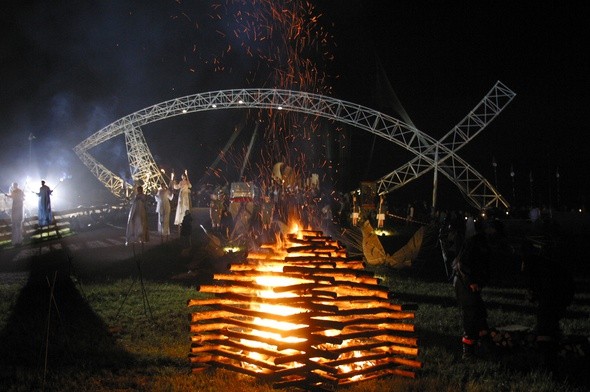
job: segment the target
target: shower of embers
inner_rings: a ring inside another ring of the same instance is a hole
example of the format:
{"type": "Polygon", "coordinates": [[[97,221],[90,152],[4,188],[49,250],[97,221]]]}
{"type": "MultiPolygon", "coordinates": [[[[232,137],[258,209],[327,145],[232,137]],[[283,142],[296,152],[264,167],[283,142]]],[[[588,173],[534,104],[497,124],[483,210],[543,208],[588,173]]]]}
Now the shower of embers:
{"type": "Polygon", "coordinates": [[[415,307],[393,303],[393,294],[370,272],[366,270],[362,258],[350,258],[341,244],[324,235],[321,231],[303,230],[277,239],[277,243],[262,246],[259,250],[250,252],[239,262],[230,264],[228,273],[214,275],[215,284],[199,286],[199,292],[213,294],[210,298],[189,300],[188,307],[197,307],[191,315],[191,348],[189,356],[193,373],[212,368],[224,368],[270,382],[276,388],[324,389],[333,390],[339,386],[394,375],[413,378],[422,364],[418,360],[418,343],[413,322],[415,307]]]}

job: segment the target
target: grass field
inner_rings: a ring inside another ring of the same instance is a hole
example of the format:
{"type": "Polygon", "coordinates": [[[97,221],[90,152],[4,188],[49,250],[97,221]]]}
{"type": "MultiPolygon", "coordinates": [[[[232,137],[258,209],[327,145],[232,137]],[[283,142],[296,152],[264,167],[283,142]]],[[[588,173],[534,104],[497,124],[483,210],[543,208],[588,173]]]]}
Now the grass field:
{"type": "MultiPolygon", "coordinates": [[[[247,376],[220,369],[192,375],[188,357],[190,348],[189,315],[187,300],[205,295],[197,292],[194,285],[148,280],[144,281],[145,297],[140,283],[131,278],[95,281],[79,279],[68,265],[46,263],[41,266],[31,265],[31,273],[0,285],[0,391],[272,391],[273,386],[247,376]]],[[[451,284],[439,275],[426,274],[424,269],[394,270],[384,267],[371,267],[373,271],[394,294],[393,302],[418,305],[415,321],[420,349],[419,359],[423,364],[415,379],[396,377],[365,381],[338,390],[356,391],[590,391],[588,339],[590,335],[590,283],[585,273],[576,274],[577,294],[561,324],[565,339],[560,352],[559,369],[552,375],[540,370],[535,346],[526,341],[526,330],[534,326],[534,306],[528,302],[517,278],[499,282],[485,289],[484,297],[489,306],[489,324],[498,332],[518,325],[519,332],[511,332],[513,346],[499,346],[499,357],[466,362],[461,360],[460,349],[461,321],[451,284]]],[[[150,262],[156,263],[167,255],[156,252],[150,262]]]]}

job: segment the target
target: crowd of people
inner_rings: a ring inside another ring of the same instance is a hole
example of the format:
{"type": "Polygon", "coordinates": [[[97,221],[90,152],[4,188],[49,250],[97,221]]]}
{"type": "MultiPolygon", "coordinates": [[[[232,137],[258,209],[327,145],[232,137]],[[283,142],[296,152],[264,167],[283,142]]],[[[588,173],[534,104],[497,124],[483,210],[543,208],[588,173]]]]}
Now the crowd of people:
{"type": "MultiPolygon", "coordinates": [[[[511,280],[523,286],[529,294],[528,297],[535,310],[536,321],[533,329],[539,362],[544,370],[555,373],[557,365],[558,342],[561,338],[560,322],[574,298],[575,285],[567,263],[559,249],[559,234],[555,222],[546,210],[533,206],[525,210],[511,211],[512,215],[492,209],[484,212],[453,210],[439,210],[432,212],[426,203],[412,202],[405,209],[398,206],[389,209],[388,216],[396,219],[399,225],[427,225],[439,233],[439,244],[450,267],[448,277],[452,284],[461,317],[461,358],[466,361],[473,361],[482,358],[497,358],[498,348],[490,333],[487,305],[482,294],[486,288],[496,283],[493,278],[503,274],[497,271],[499,265],[514,265],[515,270],[503,270],[504,274],[514,274],[511,280]],[[524,222],[525,231],[519,237],[508,240],[504,226],[511,221],[524,222]]],[[[378,216],[382,211],[382,205],[372,210],[359,208],[357,199],[353,195],[348,216],[350,224],[359,225],[364,219],[380,226],[378,216]]]]}
{"type": "Polygon", "coordinates": [[[452,280],[457,303],[461,311],[462,331],[461,342],[463,359],[468,361],[482,357],[495,358],[499,350],[492,340],[488,323],[487,305],[481,293],[492,284],[492,269],[503,258],[520,260],[520,283],[527,291],[529,300],[535,308],[536,321],[533,332],[538,353],[538,359],[542,369],[552,373],[557,369],[558,342],[561,338],[560,322],[573,300],[575,288],[573,276],[559,250],[558,239],[552,219],[540,215],[528,221],[528,232],[515,243],[507,243],[504,228],[504,221],[493,216],[476,217],[467,213],[464,218],[449,224],[448,219],[444,223],[452,228],[444,233],[449,236],[446,241],[448,255],[452,262],[452,280]]]}
{"type": "MultiPolygon", "coordinates": [[[[494,259],[503,255],[499,245],[504,234],[503,221],[496,216],[481,216],[461,211],[439,211],[430,213],[418,203],[410,203],[404,211],[392,209],[392,215],[386,200],[382,195],[371,209],[363,206],[355,193],[346,194],[338,193],[327,194],[316,188],[278,187],[263,189],[252,216],[251,227],[261,233],[270,233],[277,221],[287,222],[289,218],[294,218],[304,226],[329,231],[334,223],[343,226],[358,226],[363,220],[369,220],[378,228],[382,228],[387,218],[394,215],[407,225],[426,220],[440,228],[441,242],[446,258],[452,263],[450,276],[461,315],[462,332],[461,336],[462,358],[468,360],[483,356],[495,355],[495,348],[490,336],[487,308],[482,292],[491,284],[491,269],[494,259]]],[[[536,321],[535,330],[541,363],[551,372],[556,366],[557,344],[560,338],[560,322],[574,297],[574,281],[565,264],[560,262],[554,235],[546,228],[549,224],[540,210],[531,209],[528,218],[536,230],[534,237],[524,238],[517,249],[508,245],[508,251],[520,258],[523,281],[530,295],[529,299],[536,305],[536,321]]],[[[169,184],[162,184],[151,195],[145,194],[142,186],[137,186],[127,214],[126,244],[149,242],[148,213],[155,203],[154,212],[158,215],[157,228],[162,242],[169,241],[171,234],[171,222],[178,227],[178,233],[185,247],[191,247],[192,219],[192,185],[185,170],[178,182],[172,174],[169,184]],[[177,199],[173,221],[171,216],[175,194],[177,199]]],[[[209,205],[211,228],[214,234],[228,238],[232,224],[228,197],[223,188],[210,194],[209,205]]],[[[25,194],[15,181],[5,195],[12,200],[12,243],[17,246],[23,243],[24,204],[25,194]]],[[[43,228],[54,223],[51,201],[52,191],[43,179],[39,192],[34,192],[38,198],[38,225],[43,228]]]]}
{"type": "MultiPolygon", "coordinates": [[[[190,219],[191,203],[191,193],[192,185],[189,179],[187,169],[182,173],[180,181],[175,181],[174,177],[174,173],[172,173],[168,184],[163,183],[154,191],[152,195],[155,202],[155,211],[158,217],[157,222],[157,229],[160,236],[161,242],[169,241],[171,232],[170,225],[172,208],[171,203],[174,197],[174,190],[178,192],[177,203],[174,219],[174,223],[178,228],[178,234],[183,237],[186,237],[186,233],[192,231],[192,228],[186,227],[193,224],[190,219]]],[[[126,244],[135,243],[142,243],[149,242],[149,234],[148,211],[151,205],[149,197],[144,191],[143,186],[139,185],[135,187],[135,194],[132,200],[127,222],[126,235],[126,244]]]]}
{"type": "MultiPolygon", "coordinates": [[[[25,192],[19,186],[17,182],[13,182],[8,192],[3,194],[12,200],[11,211],[11,241],[14,246],[18,246],[22,245],[24,238],[25,208],[25,192]]],[[[51,204],[51,195],[53,191],[46,185],[45,180],[42,180],[39,192],[34,192],[38,198],[38,224],[40,228],[54,224],[53,214],[51,204]]]]}

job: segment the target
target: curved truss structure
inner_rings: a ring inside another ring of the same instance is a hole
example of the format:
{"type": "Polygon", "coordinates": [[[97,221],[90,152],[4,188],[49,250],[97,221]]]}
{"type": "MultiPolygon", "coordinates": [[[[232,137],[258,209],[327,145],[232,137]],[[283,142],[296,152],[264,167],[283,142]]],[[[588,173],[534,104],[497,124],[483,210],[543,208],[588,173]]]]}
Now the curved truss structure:
{"type": "Polygon", "coordinates": [[[506,207],[510,204],[493,188],[489,182],[472,168],[462,159],[456,153],[483,130],[512,100],[517,95],[499,81],[498,81],[478,104],[456,125],[435,144],[422,154],[417,156],[399,168],[381,178],[378,182],[378,193],[388,193],[403,186],[435,168],[457,185],[460,189],[476,207],[480,209],[500,203],[506,207]]]}
{"type": "Polygon", "coordinates": [[[124,117],[103,128],[77,145],[74,151],[95,176],[117,197],[125,197],[133,186],[113,173],[90,154],[89,150],[110,139],[121,135],[125,136],[131,175],[134,182],[142,181],[147,190],[156,188],[164,179],[155,162],[141,131],[142,126],[171,117],[202,111],[245,108],[288,110],[314,115],[350,125],[380,136],[408,150],[417,156],[412,161],[378,181],[380,193],[388,193],[436,167],[460,189],[476,208],[484,208],[500,201],[504,206],[509,205],[487,180],[456,155],[456,151],[481,131],[507,104],[516,95],[498,81],[492,90],[476,108],[482,111],[473,111],[439,142],[423,132],[391,116],[357,104],[321,95],[292,90],[270,89],[246,89],[211,91],[173,99],[148,107],[124,117]]]}

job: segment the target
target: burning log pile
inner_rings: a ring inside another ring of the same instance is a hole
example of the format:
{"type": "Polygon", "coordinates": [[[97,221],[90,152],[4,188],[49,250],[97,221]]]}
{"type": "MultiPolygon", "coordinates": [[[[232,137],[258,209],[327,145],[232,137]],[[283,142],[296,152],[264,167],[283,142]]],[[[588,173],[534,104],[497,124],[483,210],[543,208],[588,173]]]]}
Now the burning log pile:
{"type": "Polygon", "coordinates": [[[414,325],[414,307],[391,303],[392,295],[371,272],[365,270],[362,259],[349,258],[344,247],[321,232],[306,230],[277,239],[277,244],[265,245],[259,250],[249,253],[243,262],[230,264],[228,273],[213,276],[218,285],[199,286],[199,292],[215,294],[209,298],[188,300],[188,307],[201,307],[191,314],[191,349],[189,357],[194,373],[213,367],[229,369],[271,382],[275,388],[332,389],[338,386],[391,375],[414,377],[422,364],[417,359],[418,351],[414,325]]]}

